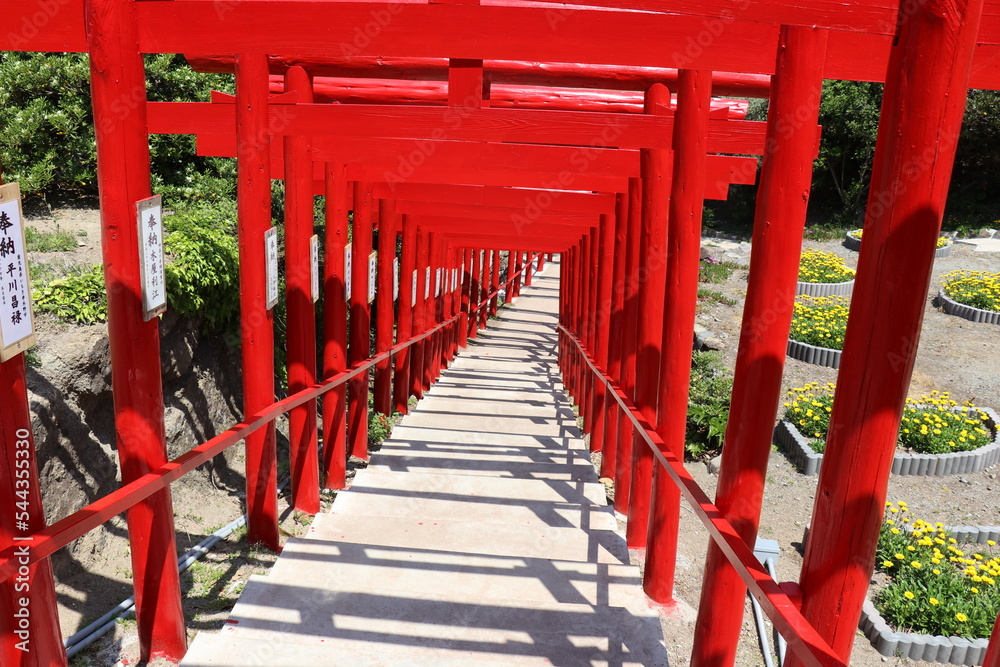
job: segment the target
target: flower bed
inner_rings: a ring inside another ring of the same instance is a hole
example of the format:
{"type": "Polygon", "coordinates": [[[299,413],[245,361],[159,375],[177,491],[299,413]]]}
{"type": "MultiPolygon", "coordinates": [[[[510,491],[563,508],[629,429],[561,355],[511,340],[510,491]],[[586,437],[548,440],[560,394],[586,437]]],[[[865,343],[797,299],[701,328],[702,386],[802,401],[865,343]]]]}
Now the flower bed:
{"type": "MultiPolygon", "coordinates": [[[[945,394],[933,394],[915,399],[907,399],[900,430],[899,449],[895,454],[892,466],[892,474],[932,476],[977,472],[996,463],[1000,458],[1000,435],[997,428],[1000,418],[994,411],[969,405],[959,406],[945,394]]],[[[775,430],[775,441],[805,474],[817,474],[820,467],[833,399],[833,383],[822,386],[814,383],[790,391],[783,418],[775,430]]]]}
{"type": "Polygon", "coordinates": [[[842,259],[833,253],[813,250],[808,250],[802,253],[799,270],[797,294],[815,296],[848,295],[853,289],[855,271],[848,268],[842,259]]]}
{"type": "MultiPolygon", "coordinates": [[[[854,251],[860,251],[862,235],[863,229],[855,229],[847,232],[843,244],[845,248],[854,251]]],[[[942,258],[950,255],[953,248],[953,242],[946,237],[938,237],[936,248],[935,258],[942,258]]]]}
{"type": "Polygon", "coordinates": [[[838,368],[846,329],[849,301],[845,296],[814,297],[807,295],[802,295],[797,298],[793,308],[793,316],[787,353],[791,357],[809,363],[838,368]]]}
{"type": "Polygon", "coordinates": [[[887,582],[864,607],[860,627],[880,653],[922,660],[969,665],[980,664],[1000,605],[1000,552],[997,548],[997,527],[985,527],[961,534],[938,523],[933,524],[920,520],[910,520],[905,502],[895,503],[886,503],[886,517],[880,532],[875,565],[887,578],[887,582]],[[963,539],[982,545],[976,553],[971,553],[963,539]]]}
{"type": "Polygon", "coordinates": [[[939,296],[944,312],[976,322],[1000,324],[1000,272],[995,273],[980,271],[959,270],[942,275],[942,289],[939,296]]]}

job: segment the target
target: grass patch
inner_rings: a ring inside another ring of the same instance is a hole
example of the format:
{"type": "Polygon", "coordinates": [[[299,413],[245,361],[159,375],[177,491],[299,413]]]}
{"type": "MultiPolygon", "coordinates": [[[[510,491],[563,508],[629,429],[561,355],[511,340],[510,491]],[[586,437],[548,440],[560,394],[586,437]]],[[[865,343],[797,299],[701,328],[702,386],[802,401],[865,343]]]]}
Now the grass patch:
{"type": "Polygon", "coordinates": [[[25,232],[26,248],[28,252],[57,252],[73,250],[77,247],[77,240],[74,234],[67,231],[41,232],[32,227],[26,227],[25,232]]]}
{"type": "Polygon", "coordinates": [[[706,288],[699,287],[697,296],[700,301],[707,301],[719,303],[723,305],[731,306],[738,304],[737,300],[733,299],[727,297],[719,291],[706,288]]]}
{"type": "Polygon", "coordinates": [[[729,261],[719,260],[709,257],[701,260],[699,271],[699,282],[706,283],[722,283],[726,281],[736,269],[742,268],[739,264],[729,261]]]}

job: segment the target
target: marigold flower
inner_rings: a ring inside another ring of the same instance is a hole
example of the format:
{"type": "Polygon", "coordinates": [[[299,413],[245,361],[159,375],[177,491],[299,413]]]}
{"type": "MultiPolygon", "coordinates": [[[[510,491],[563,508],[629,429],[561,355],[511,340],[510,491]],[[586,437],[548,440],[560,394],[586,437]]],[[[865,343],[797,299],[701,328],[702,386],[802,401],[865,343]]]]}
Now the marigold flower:
{"type": "Polygon", "coordinates": [[[904,593],[904,597],[911,600],[915,598],[915,594],[910,591],[905,591],[904,593]]]}

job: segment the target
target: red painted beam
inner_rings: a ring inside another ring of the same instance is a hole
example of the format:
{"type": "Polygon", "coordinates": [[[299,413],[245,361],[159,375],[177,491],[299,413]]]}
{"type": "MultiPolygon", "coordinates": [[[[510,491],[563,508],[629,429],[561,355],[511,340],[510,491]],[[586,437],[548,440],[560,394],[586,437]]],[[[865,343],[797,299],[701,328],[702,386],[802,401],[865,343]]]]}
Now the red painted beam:
{"type": "MultiPolygon", "coordinates": [[[[629,149],[669,147],[673,130],[674,116],[649,117],[645,115],[580,111],[537,110],[518,108],[460,109],[445,107],[322,104],[273,104],[269,110],[274,135],[306,135],[360,139],[391,137],[406,139],[545,144],[574,146],[615,147],[629,149]]],[[[230,102],[154,102],[149,104],[149,131],[154,134],[232,135],[235,110],[230,102]]],[[[765,123],[731,119],[716,119],[711,122],[709,152],[763,155],[765,123]]]]}
{"type": "MultiPolygon", "coordinates": [[[[351,278],[345,274],[345,248],[348,244],[348,193],[350,189],[344,163],[330,163],[326,165],[326,217],[324,247],[325,269],[323,324],[323,377],[328,380],[347,369],[347,320],[346,281],[351,278]]],[[[346,487],[347,442],[346,423],[346,387],[341,385],[323,395],[323,417],[324,437],[323,450],[324,488],[337,490],[346,487]]]]}
{"type": "Polygon", "coordinates": [[[600,213],[614,211],[615,194],[606,194],[552,190],[440,184],[399,183],[391,186],[385,183],[374,183],[374,195],[379,198],[389,198],[404,201],[416,202],[420,201],[493,207],[506,207],[535,208],[553,211],[600,213]]]}
{"type": "Polygon", "coordinates": [[[489,223],[478,221],[508,221],[528,228],[534,223],[551,222],[561,222],[587,224],[597,224],[598,212],[572,212],[541,210],[530,217],[526,214],[526,208],[523,204],[519,207],[481,206],[437,202],[399,201],[396,209],[401,213],[422,216],[431,216],[467,219],[471,226],[485,226],[489,223]]]}
{"type": "MultiPolygon", "coordinates": [[[[488,60],[483,63],[485,75],[493,88],[499,84],[643,91],[655,82],[662,82],[672,88],[677,79],[678,69],[604,66],[573,63],[548,63],[488,60]]],[[[272,75],[282,75],[290,66],[304,66],[314,77],[327,77],[380,80],[389,79],[426,82],[447,80],[448,58],[398,58],[342,56],[327,54],[310,58],[291,56],[269,56],[269,63],[272,75]]],[[[767,98],[771,80],[766,76],[716,72],[713,77],[713,95],[767,98]]],[[[233,73],[233,60],[232,56],[185,55],[189,63],[198,72],[233,73]]]]}

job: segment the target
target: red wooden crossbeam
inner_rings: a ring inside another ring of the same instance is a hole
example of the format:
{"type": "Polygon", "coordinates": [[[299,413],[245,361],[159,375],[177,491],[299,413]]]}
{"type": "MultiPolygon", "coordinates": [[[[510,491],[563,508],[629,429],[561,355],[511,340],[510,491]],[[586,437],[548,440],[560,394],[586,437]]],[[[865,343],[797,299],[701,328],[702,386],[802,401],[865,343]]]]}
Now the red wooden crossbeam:
{"type": "Polygon", "coordinates": [[[442,184],[423,184],[401,183],[392,188],[383,183],[375,183],[374,188],[375,197],[414,202],[446,202],[454,204],[485,206],[525,207],[533,205],[551,211],[609,213],[615,209],[615,195],[584,192],[553,192],[549,190],[442,184]]]}
{"type": "MultiPolygon", "coordinates": [[[[669,147],[673,129],[673,116],[658,117],[635,114],[597,114],[589,112],[516,109],[484,109],[410,106],[298,104],[270,106],[270,125],[274,135],[349,136],[359,139],[371,137],[392,137],[437,140],[526,143],[583,146],[610,146],[628,149],[669,147]]],[[[235,127],[235,105],[225,103],[151,102],[148,106],[148,126],[151,134],[231,135],[235,127]]],[[[739,120],[715,120],[710,123],[708,152],[763,155],[765,123],[739,120]]]]}
{"type": "MultiPolygon", "coordinates": [[[[483,62],[484,75],[494,91],[498,84],[617,90],[644,91],[654,83],[665,83],[670,87],[677,80],[678,70],[666,68],[605,66],[576,63],[546,63],[517,61],[487,60],[483,62]]],[[[390,79],[427,82],[443,82],[448,80],[449,58],[410,58],[360,57],[335,54],[306,58],[293,55],[268,57],[271,74],[282,75],[291,66],[302,66],[321,82],[323,77],[335,77],[339,80],[354,79],[361,81],[372,79],[390,79]]],[[[770,78],[766,76],[716,71],[713,75],[712,93],[718,96],[767,98],[770,88],[770,78]]],[[[198,72],[230,73],[234,71],[234,58],[230,56],[184,54],[190,65],[198,72]]],[[[491,104],[495,103],[495,97],[491,94],[491,104]]]]}
{"type": "MultiPolygon", "coordinates": [[[[573,60],[584,65],[698,69],[755,74],[773,74],[778,24],[794,24],[835,28],[830,36],[825,77],[884,82],[896,5],[886,0],[845,5],[827,0],[787,0],[782,2],[731,0],[722,3],[694,0],[678,5],[655,0],[588,0],[587,4],[625,6],[650,5],[671,15],[607,11],[563,11],[537,6],[506,7],[439,4],[360,3],[247,0],[223,3],[194,0],[153,0],[137,4],[141,51],[151,53],[198,53],[208,44],[221,53],[295,53],[306,58],[327,56],[330,52],[370,57],[437,58],[442,45],[427,35],[447,35],[445,46],[453,57],[555,63],[573,60]],[[518,31],[495,31],[496,25],[518,25],[518,31]],[[634,38],[643,34],[657,37],[648,41],[634,38]],[[559,19],[558,30],[553,30],[553,13],[559,19]]],[[[83,0],[5,0],[5,31],[0,31],[0,50],[85,52],[83,0]]],[[[969,85],[975,88],[1000,88],[1000,1],[990,0],[983,18],[969,85]]]]}
{"type": "Polygon", "coordinates": [[[596,224],[598,211],[578,212],[571,212],[552,210],[521,202],[512,206],[487,206],[445,202],[413,201],[399,201],[396,206],[397,213],[420,215],[439,215],[447,217],[463,218],[469,220],[511,220],[518,217],[526,221],[565,221],[569,223],[589,223],[596,224]]]}
{"type": "MultiPolygon", "coordinates": [[[[478,170],[433,166],[421,169],[419,173],[405,180],[406,183],[430,183],[532,188],[538,189],[604,192],[621,192],[626,190],[628,177],[598,174],[546,171],[528,171],[499,169],[486,169],[478,170]]],[[[372,182],[386,182],[390,192],[405,182],[395,179],[395,174],[384,165],[364,164],[349,164],[346,174],[350,180],[360,180],[372,182]]]]}
{"type": "MultiPolygon", "coordinates": [[[[492,108],[510,108],[612,112],[638,114],[642,112],[642,93],[631,91],[599,91],[589,88],[565,88],[500,84],[492,84],[490,90],[488,106],[492,108]]],[[[445,82],[322,77],[315,79],[315,101],[354,104],[417,104],[442,105],[448,101],[449,84],[445,82]]],[[[712,112],[722,118],[744,119],[749,106],[745,99],[716,98],[712,102],[712,112]]],[[[270,92],[275,93],[285,92],[283,77],[275,75],[270,78],[270,92]]],[[[766,78],[762,75],[746,75],[766,78]]]]}
{"type": "Polygon", "coordinates": [[[576,221],[532,221],[522,222],[507,220],[471,220],[464,218],[433,215],[414,216],[413,222],[423,230],[467,236],[480,235],[491,238],[522,238],[528,240],[543,236],[566,238],[578,238],[581,234],[589,232],[595,226],[589,223],[576,221]]]}

